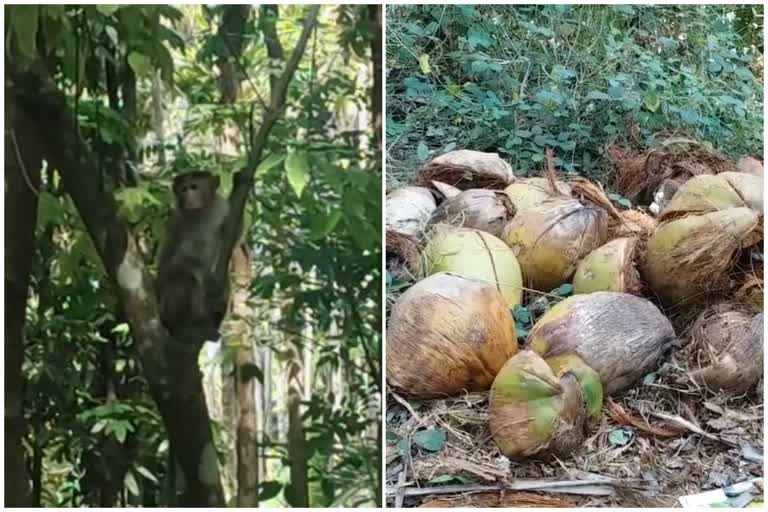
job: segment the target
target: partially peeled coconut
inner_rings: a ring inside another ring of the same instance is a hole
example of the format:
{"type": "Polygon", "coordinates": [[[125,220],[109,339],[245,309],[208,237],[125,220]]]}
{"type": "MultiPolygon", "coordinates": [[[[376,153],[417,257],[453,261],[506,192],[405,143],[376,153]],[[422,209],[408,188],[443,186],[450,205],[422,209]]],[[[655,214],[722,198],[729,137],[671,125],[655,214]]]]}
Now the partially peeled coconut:
{"type": "Polygon", "coordinates": [[[541,291],[549,291],[571,279],[581,258],[607,241],[607,213],[601,208],[572,199],[546,201],[535,207],[529,208],[514,217],[503,231],[502,238],[512,249],[517,257],[529,287],[541,291]]]}
{"type": "Polygon", "coordinates": [[[511,165],[505,161],[496,153],[489,153],[470,150],[457,150],[441,155],[419,170],[416,177],[418,183],[426,185],[433,180],[451,185],[463,190],[474,188],[502,189],[515,180],[511,165]]]}
{"type": "Polygon", "coordinates": [[[650,287],[665,303],[673,305],[692,300],[705,298],[708,293],[718,291],[729,286],[729,275],[739,251],[755,244],[762,239],[762,213],[750,208],[741,207],[722,210],[699,215],[690,215],[661,225],[648,240],[641,275],[650,287]]]}
{"type": "Polygon", "coordinates": [[[501,191],[482,189],[469,189],[445,200],[435,211],[431,218],[431,223],[442,223],[485,231],[499,238],[504,227],[515,215],[515,208],[508,196],[501,191]]]}
{"type": "Polygon", "coordinates": [[[690,333],[691,353],[689,358],[694,369],[689,375],[694,381],[714,391],[727,391],[737,393],[747,392],[758,382],[763,373],[763,314],[751,314],[746,310],[731,304],[721,304],[704,311],[695,321],[690,333]]]}
{"type": "Polygon", "coordinates": [[[518,180],[506,187],[504,191],[518,210],[534,207],[539,205],[545,201],[555,198],[569,198],[571,195],[571,188],[569,184],[563,181],[555,180],[553,186],[553,181],[543,177],[533,177],[518,180]]]}
{"type": "Polygon", "coordinates": [[[420,241],[429,220],[436,207],[435,199],[432,194],[427,188],[414,186],[406,186],[390,192],[387,196],[385,210],[386,248],[387,252],[396,255],[413,271],[417,270],[418,264],[420,241]]]}
{"type": "Polygon", "coordinates": [[[473,229],[438,226],[435,230],[432,237],[424,250],[424,268],[427,274],[442,272],[450,272],[485,282],[498,289],[504,298],[508,307],[511,308],[522,303],[523,281],[520,266],[512,250],[501,240],[488,233],[473,229]]]}
{"type": "Polygon", "coordinates": [[[705,213],[738,207],[747,207],[759,211],[763,211],[763,178],[738,172],[725,172],[717,175],[704,175],[693,177],[682,185],[663,209],[659,217],[662,222],[669,219],[693,213],[705,213]]]}
{"type": "Polygon", "coordinates": [[[637,237],[644,240],[651,236],[657,225],[656,219],[640,210],[632,209],[619,211],[619,217],[611,217],[609,221],[608,233],[610,239],[626,237],[637,237]]]}
{"type": "Polygon", "coordinates": [[[614,239],[594,250],[583,259],[579,264],[573,279],[574,293],[578,294],[589,293],[597,291],[609,291],[629,293],[639,295],[642,289],[642,285],[636,265],[637,251],[639,239],[631,237],[614,239]]]}
{"type": "Polygon", "coordinates": [[[745,156],[738,161],[736,165],[738,172],[750,174],[756,176],[763,177],[764,175],[763,163],[759,160],[750,156],[745,156]]]}
{"type": "Polygon", "coordinates": [[[431,398],[457,395],[466,392],[484,391],[489,389],[496,375],[507,360],[517,352],[515,325],[504,299],[495,287],[484,282],[449,273],[438,273],[418,282],[401,295],[393,306],[387,332],[386,374],[389,384],[403,393],[414,398],[431,398]]]}
{"type": "Polygon", "coordinates": [[[656,369],[662,357],[670,347],[676,335],[668,319],[649,301],[631,294],[611,292],[596,292],[588,294],[572,296],[555,305],[536,322],[528,338],[527,347],[546,359],[567,355],[576,355],[600,376],[604,393],[610,395],[627,389],[644,375],[656,369]]]}
{"type": "Polygon", "coordinates": [[[489,399],[489,424],[494,441],[505,456],[516,459],[532,456],[553,455],[564,458],[583,444],[592,426],[598,422],[602,405],[602,386],[598,375],[577,357],[560,358],[553,365],[532,351],[522,351],[507,361],[494,380],[489,399]]]}

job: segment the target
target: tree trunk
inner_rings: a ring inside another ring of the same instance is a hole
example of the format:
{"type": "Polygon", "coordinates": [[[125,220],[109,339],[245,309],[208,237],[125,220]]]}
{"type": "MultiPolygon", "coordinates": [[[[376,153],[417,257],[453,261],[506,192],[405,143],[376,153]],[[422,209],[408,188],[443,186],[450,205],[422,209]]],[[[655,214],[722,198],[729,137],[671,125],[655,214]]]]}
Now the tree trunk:
{"type": "Polygon", "coordinates": [[[303,350],[300,336],[294,333],[286,334],[287,346],[290,356],[288,363],[288,389],[287,394],[288,424],[288,453],[290,464],[290,472],[291,482],[289,496],[289,503],[294,507],[309,507],[308,492],[308,466],[306,442],[302,421],[301,406],[303,386],[301,381],[303,376],[303,350]]]}
{"type": "Polygon", "coordinates": [[[373,83],[371,99],[371,107],[375,146],[376,150],[380,153],[382,150],[382,44],[382,5],[369,5],[368,10],[374,33],[371,42],[373,73],[373,83]]]}
{"type": "Polygon", "coordinates": [[[34,257],[35,233],[41,178],[41,151],[34,127],[18,114],[17,105],[6,88],[5,133],[5,218],[12,221],[5,224],[5,351],[5,481],[5,505],[9,507],[31,506],[30,485],[22,440],[25,434],[23,407],[23,384],[22,365],[24,354],[24,331],[27,296],[34,257]]]}

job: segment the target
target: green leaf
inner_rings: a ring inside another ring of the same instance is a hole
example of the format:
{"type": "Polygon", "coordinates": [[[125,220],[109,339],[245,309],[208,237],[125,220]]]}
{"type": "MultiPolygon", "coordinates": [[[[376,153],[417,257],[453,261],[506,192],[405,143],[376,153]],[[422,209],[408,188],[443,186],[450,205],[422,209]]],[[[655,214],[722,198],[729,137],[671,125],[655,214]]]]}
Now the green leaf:
{"type": "Polygon", "coordinates": [[[630,200],[625,198],[621,198],[616,202],[620,205],[626,208],[631,208],[632,206],[632,204],[630,200]]]}
{"type": "Polygon", "coordinates": [[[619,194],[613,193],[609,193],[607,197],[612,201],[617,202],[615,201],[619,201],[623,197],[619,194]]]}
{"type": "Polygon", "coordinates": [[[139,496],[139,487],[137,482],[132,472],[128,471],[124,478],[124,484],[131,494],[135,496],[139,496]]]}
{"type": "Polygon", "coordinates": [[[136,466],[136,471],[142,475],[147,479],[157,484],[159,482],[157,478],[146,468],[143,466],[136,466]]]}
{"type": "Polygon", "coordinates": [[[336,209],[336,210],[326,215],[317,215],[313,221],[310,231],[310,240],[318,240],[324,238],[333,231],[342,217],[342,209],[336,209]]]}
{"type": "Polygon", "coordinates": [[[573,285],[569,283],[565,283],[553,291],[553,294],[563,297],[570,296],[573,292],[573,285]]]}
{"type": "Polygon", "coordinates": [[[415,444],[428,451],[437,452],[444,447],[446,440],[446,432],[439,430],[423,430],[415,433],[412,439],[415,444]]]}
{"type": "Polygon", "coordinates": [[[286,158],[284,154],[273,153],[259,163],[256,172],[257,175],[265,174],[283,162],[286,158]]]}
{"type": "Polygon", "coordinates": [[[289,154],[285,160],[285,168],[288,181],[297,196],[301,197],[304,189],[309,180],[309,166],[306,154],[302,152],[294,152],[289,154]]]}
{"type": "Polygon", "coordinates": [[[429,62],[429,55],[425,54],[421,54],[418,58],[419,67],[423,74],[427,75],[430,74],[431,70],[429,62]]]}
{"type": "Polygon", "coordinates": [[[424,142],[420,142],[417,147],[417,157],[419,161],[423,162],[427,160],[429,156],[429,150],[427,146],[424,142]]]}
{"type": "Polygon", "coordinates": [[[40,10],[43,6],[35,5],[15,5],[6,7],[6,13],[12,13],[12,24],[20,52],[29,57],[34,57],[36,54],[36,44],[39,25],[38,20],[40,10]]]}
{"type": "Polygon", "coordinates": [[[659,96],[655,92],[651,92],[644,97],[643,103],[646,109],[654,113],[658,110],[661,105],[661,100],[659,96]]]}
{"type": "Polygon", "coordinates": [[[611,431],[608,438],[610,443],[614,446],[619,447],[624,446],[630,442],[634,434],[631,430],[624,428],[618,428],[611,431]]]}
{"type": "Polygon", "coordinates": [[[410,451],[410,446],[411,448],[410,442],[406,439],[402,439],[397,443],[397,447],[399,452],[401,456],[406,456],[410,451]]]}
{"type": "Polygon", "coordinates": [[[471,71],[474,73],[481,73],[487,70],[488,66],[488,65],[485,61],[479,60],[477,60],[472,62],[471,67],[471,71]]]}
{"type": "Polygon", "coordinates": [[[283,484],[277,481],[268,481],[264,482],[261,482],[259,486],[260,487],[258,501],[267,501],[273,498],[278,495],[283,488],[283,484]]]}
{"type": "Polygon", "coordinates": [[[128,55],[127,60],[129,65],[138,77],[149,77],[152,71],[150,58],[143,54],[135,51],[133,51],[128,55]]]}
{"type": "Polygon", "coordinates": [[[447,483],[455,481],[457,478],[453,475],[447,474],[443,474],[429,480],[428,482],[432,484],[436,484],[447,483]]]}
{"type": "Polygon", "coordinates": [[[120,5],[96,5],[96,7],[97,11],[106,16],[109,16],[115,13],[120,7],[120,5]]]}
{"type": "Polygon", "coordinates": [[[474,47],[481,47],[486,48],[491,47],[492,41],[488,33],[477,29],[478,28],[473,28],[468,31],[467,38],[467,42],[474,47]]]}
{"type": "Polygon", "coordinates": [[[648,385],[654,383],[654,382],[656,378],[656,374],[655,372],[651,372],[643,377],[642,382],[643,385],[648,385]]]}
{"type": "Polygon", "coordinates": [[[605,93],[598,91],[591,91],[586,95],[586,100],[611,100],[612,98],[611,96],[605,93]]]}
{"type": "Polygon", "coordinates": [[[516,320],[523,323],[529,323],[531,319],[529,309],[519,304],[515,306],[513,311],[513,315],[516,320]]]}

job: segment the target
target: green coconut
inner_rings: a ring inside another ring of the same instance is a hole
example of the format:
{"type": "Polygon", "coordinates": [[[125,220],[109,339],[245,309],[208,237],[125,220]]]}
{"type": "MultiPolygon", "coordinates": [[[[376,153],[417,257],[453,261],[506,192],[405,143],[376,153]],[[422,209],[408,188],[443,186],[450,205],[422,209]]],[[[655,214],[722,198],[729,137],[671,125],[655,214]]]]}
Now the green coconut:
{"type": "Polygon", "coordinates": [[[406,395],[417,398],[429,398],[459,395],[464,392],[485,391],[490,387],[496,375],[507,360],[517,352],[515,325],[505,300],[495,287],[481,281],[442,271],[418,282],[401,295],[393,306],[387,331],[386,373],[389,384],[406,395]]]}
{"type": "Polygon", "coordinates": [[[537,206],[525,210],[516,215],[505,228],[501,237],[512,249],[517,257],[528,287],[547,292],[564,283],[570,281],[581,258],[606,242],[608,218],[606,211],[591,204],[583,204],[578,200],[565,199],[546,201],[537,206]]]}
{"type": "Polygon", "coordinates": [[[447,271],[483,281],[497,288],[504,298],[510,309],[522,302],[523,282],[520,266],[512,250],[501,240],[488,233],[474,229],[438,227],[423,252],[424,258],[423,268],[430,274],[447,271]]]}
{"type": "Polygon", "coordinates": [[[468,189],[448,198],[434,211],[430,223],[443,223],[488,232],[496,237],[500,236],[504,226],[515,216],[515,208],[508,196],[500,191],[481,189],[468,189]]]}
{"type": "Polygon", "coordinates": [[[638,239],[631,237],[614,239],[594,250],[579,263],[573,281],[574,293],[580,294],[598,291],[612,291],[639,294],[642,288],[636,263],[638,239]]]}
{"type": "Polygon", "coordinates": [[[596,373],[576,358],[570,361],[560,360],[554,368],[532,351],[523,351],[508,360],[496,377],[491,388],[489,403],[489,425],[494,440],[502,453],[506,456],[517,459],[532,456],[567,456],[582,445],[591,427],[599,416],[602,403],[602,391],[600,381],[596,373]]]}
{"type": "Polygon", "coordinates": [[[520,179],[511,184],[504,189],[504,193],[510,198],[517,209],[524,209],[537,206],[546,201],[555,198],[569,198],[571,194],[571,188],[569,184],[562,181],[554,181],[558,190],[553,190],[551,185],[548,179],[540,177],[526,178],[520,179]]]}
{"type": "Polygon", "coordinates": [[[662,357],[670,347],[675,337],[674,329],[667,318],[649,301],[631,294],[612,292],[595,292],[589,294],[575,295],[558,303],[538,320],[529,334],[527,346],[547,360],[557,356],[576,355],[600,376],[604,392],[609,395],[625,390],[646,374],[656,369],[662,357]]]}
{"type": "Polygon", "coordinates": [[[735,256],[740,250],[755,244],[762,239],[762,214],[752,208],[738,207],[697,215],[690,215],[661,225],[648,240],[644,261],[641,267],[641,275],[653,291],[667,304],[674,305],[687,301],[705,299],[709,293],[720,291],[729,286],[729,273],[734,264],[735,256]]]}
{"type": "Polygon", "coordinates": [[[763,178],[739,172],[725,172],[717,175],[702,175],[691,178],[680,187],[660,214],[661,221],[693,213],[704,213],[739,207],[747,207],[759,211],[763,211],[763,178]]]}

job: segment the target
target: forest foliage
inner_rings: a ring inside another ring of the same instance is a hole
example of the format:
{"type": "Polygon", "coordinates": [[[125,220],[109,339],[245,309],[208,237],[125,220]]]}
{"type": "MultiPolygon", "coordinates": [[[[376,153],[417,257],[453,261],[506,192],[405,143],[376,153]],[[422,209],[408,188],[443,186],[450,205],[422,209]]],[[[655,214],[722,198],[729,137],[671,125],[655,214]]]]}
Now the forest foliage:
{"type": "Polygon", "coordinates": [[[421,163],[453,149],[474,149],[501,153],[521,176],[539,173],[547,146],[554,148],[557,166],[569,173],[600,176],[611,169],[603,150],[611,144],[653,145],[660,135],[688,135],[735,159],[746,154],[763,155],[763,87],[762,6],[542,5],[538,6],[442,5],[406,6],[388,6],[387,41],[387,178],[406,180],[421,163]]]}

